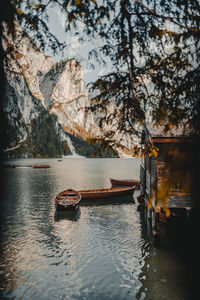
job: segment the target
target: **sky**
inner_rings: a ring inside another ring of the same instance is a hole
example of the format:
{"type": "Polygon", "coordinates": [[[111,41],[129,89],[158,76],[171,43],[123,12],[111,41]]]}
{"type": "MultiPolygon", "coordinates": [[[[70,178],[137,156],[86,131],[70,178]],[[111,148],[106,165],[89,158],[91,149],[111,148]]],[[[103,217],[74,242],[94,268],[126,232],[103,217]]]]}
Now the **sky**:
{"type": "MultiPolygon", "coordinates": [[[[57,4],[52,2],[47,9],[47,13],[49,18],[48,22],[46,21],[50,31],[54,35],[55,35],[59,42],[65,42],[67,46],[66,47],[63,52],[57,51],[57,54],[54,54],[50,47],[46,47],[46,51],[43,51],[44,54],[52,56],[56,63],[62,59],[69,59],[73,58],[80,62],[83,68],[83,78],[86,82],[86,84],[93,82],[97,80],[98,76],[104,75],[110,71],[112,67],[110,61],[106,66],[99,65],[94,59],[89,61],[88,58],[88,52],[96,47],[99,42],[97,39],[92,42],[88,40],[83,46],[79,40],[79,36],[68,32],[67,34],[65,31],[65,27],[66,13],[61,11],[60,7],[57,6],[57,4]],[[91,64],[93,64],[94,68],[91,67],[91,64]]],[[[33,6],[38,4],[38,0],[29,0],[29,4],[33,6]]],[[[25,0],[21,4],[22,11],[26,10],[26,6],[27,4],[26,0],[25,0]]],[[[79,32],[82,33],[83,29],[83,25],[80,25],[79,32]]],[[[31,32],[27,33],[32,36],[31,32]]],[[[43,0],[44,3],[48,0],[43,0]]],[[[46,44],[48,45],[48,39],[46,44]]]]}
{"type": "MultiPolygon", "coordinates": [[[[99,46],[101,41],[97,39],[92,42],[88,40],[84,45],[79,42],[79,36],[74,34],[65,32],[65,26],[66,14],[60,10],[61,9],[54,4],[48,7],[49,21],[49,28],[52,33],[56,36],[59,41],[66,42],[67,46],[63,54],[59,52],[56,56],[50,49],[45,52],[48,56],[49,55],[53,56],[55,61],[59,61],[61,59],[69,59],[74,58],[80,62],[83,67],[84,72],[83,73],[84,79],[88,85],[89,82],[96,81],[98,77],[104,75],[108,73],[112,70],[112,66],[111,62],[107,60],[107,66],[100,65],[94,60],[88,61],[88,52],[92,49],[99,46]],[[94,70],[90,65],[90,63],[94,64],[95,68],[94,70]]],[[[150,46],[152,49],[152,51],[157,51],[156,47],[157,47],[156,43],[152,42],[150,46]]],[[[168,52],[172,46],[165,44],[165,51],[168,52]]],[[[143,59],[138,57],[138,65],[142,64],[143,59]]],[[[81,36],[83,29],[83,25],[80,25],[79,31],[81,36]]],[[[170,24],[168,24],[168,25],[170,29],[170,24]]]]}
{"type": "MultiPolygon", "coordinates": [[[[50,48],[46,49],[45,54],[52,56],[55,62],[59,61],[62,59],[69,59],[74,58],[79,61],[83,68],[83,77],[87,84],[96,81],[98,77],[104,75],[108,73],[112,70],[112,66],[111,62],[107,58],[107,62],[106,66],[104,65],[100,65],[95,59],[88,61],[88,53],[91,49],[96,48],[100,45],[100,41],[98,38],[94,41],[91,42],[88,37],[86,42],[83,45],[79,40],[79,36],[69,32],[67,34],[65,31],[65,27],[66,13],[61,11],[57,4],[52,2],[47,9],[47,13],[49,17],[48,25],[51,33],[55,35],[59,42],[65,42],[67,46],[66,47],[63,52],[59,52],[55,55],[50,48]],[[94,64],[94,69],[92,68],[90,64],[94,64]]],[[[79,30],[80,36],[83,31],[83,26],[85,25],[80,24],[79,30]]],[[[31,4],[34,6],[38,3],[37,0],[32,0],[31,4]]],[[[151,47],[154,52],[156,45],[152,43],[151,47]]],[[[138,61],[139,65],[143,62],[141,57],[138,61]]],[[[47,0],[43,0],[44,2],[47,0]]],[[[167,50],[166,44],[166,50],[167,50]]]]}
{"type": "MultiPolygon", "coordinates": [[[[55,61],[59,61],[61,59],[69,59],[74,58],[80,62],[83,67],[83,72],[84,80],[88,83],[97,80],[98,76],[106,74],[111,68],[111,64],[109,62],[106,67],[101,65],[94,60],[88,60],[88,52],[96,46],[98,46],[88,40],[83,46],[79,40],[79,36],[68,33],[65,32],[65,24],[66,14],[58,8],[52,6],[48,8],[49,18],[49,28],[52,33],[56,36],[58,40],[67,44],[67,45],[62,55],[62,53],[53,54],[52,50],[50,48],[44,53],[53,57],[55,61]],[[94,70],[90,65],[91,62],[95,68],[94,70]]],[[[80,25],[80,34],[83,29],[80,25]]],[[[95,42],[98,43],[98,41],[95,42]]]]}

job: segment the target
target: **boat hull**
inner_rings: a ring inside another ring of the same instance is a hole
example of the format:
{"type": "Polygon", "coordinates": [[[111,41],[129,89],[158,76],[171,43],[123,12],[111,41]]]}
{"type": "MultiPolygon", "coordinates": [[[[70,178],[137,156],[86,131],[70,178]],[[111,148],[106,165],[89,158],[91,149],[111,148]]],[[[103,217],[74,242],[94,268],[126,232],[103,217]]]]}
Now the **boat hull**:
{"type": "Polygon", "coordinates": [[[130,179],[132,180],[127,180],[123,179],[125,180],[121,179],[122,180],[114,179],[110,178],[110,180],[112,187],[119,186],[136,186],[138,189],[140,185],[140,181],[138,180],[130,179]]]}
{"type": "MultiPolygon", "coordinates": [[[[78,205],[90,205],[94,204],[96,205],[116,203],[130,203],[134,202],[133,193],[134,195],[135,187],[129,187],[131,186],[127,187],[115,187],[106,189],[90,190],[82,190],[76,191],[80,194],[81,200],[78,205]]],[[[65,197],[67,190],[66,191],[62,191],[56,198],[56,203],[60,202],[65,197]]],[[[74,208],[72,207],[70,208],[58,206],[58,210],[65,209],[66,211],[74,208]]]]}
{"type": "Polygon", "coordinates": [[[50,168],[50,166],[48,165],[32,165],[32,168],[36,169],[37,168],[50,168]]]}
{"type": "Polygon", "coordinates": [[[117,188],[102,189],[94,190],[80,190],[79,192],[83,200],[84,199],[99,199],[112,198],[126,196],[133,196],[135,188],[136,187],[119,187],[117,188]]]}
{"type": "Polygon", "coordinates": [[[58,194],[55,200],[55,205],[57,210],[67,211],[74,212],[78,209],[80,200],[81,200],[81,196],[79,192],[71,189],[68,189],[58,194]]]}
{"type": "Polygon", "coordinates": [[[71,212],[76,212],[78,210],[79,206],[78,204],[70,205],[63,205],[58,202],[57,204],[56,202],[56,210],[60,211],[71,212]]]}

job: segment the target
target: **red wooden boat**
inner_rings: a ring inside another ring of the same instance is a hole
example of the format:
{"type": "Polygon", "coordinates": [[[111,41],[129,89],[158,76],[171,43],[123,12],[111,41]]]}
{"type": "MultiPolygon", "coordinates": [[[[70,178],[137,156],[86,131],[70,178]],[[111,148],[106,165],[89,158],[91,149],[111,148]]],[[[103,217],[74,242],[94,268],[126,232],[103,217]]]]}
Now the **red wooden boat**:
{"type": "Polygon", "coordinates": [[[127,180],[129,179],[114,179],[110,178],[110,180],[112,187],[119,186],[136,186],[138,189],[140,185],[140,181],[139,180],[131,179],[127,180]]]}
{"type": "Polygon", "coordinates": [[[81,196],[79,192],[72,189],[68,189],[58,194],[55,200],[56,209],[59,210],[71,211],[75,211],[78,209],[80,200],[81,200],[81,196]]]}
{"type": "Polygon", "coordinates": [[[135,187],[128,186],[130,187],[114,187],[105,189],[87,190],[79,190],[80,196],[81,194],[82,199],[93,199],[108,198],[112,198],[120,196],[124,196],[133,195],[135,190],[135,187]]]}
{"type": "Polygon", "coordinates": [[[50,168],[50,166],[48,165],[32,165],[32,168],[50,168]]]}

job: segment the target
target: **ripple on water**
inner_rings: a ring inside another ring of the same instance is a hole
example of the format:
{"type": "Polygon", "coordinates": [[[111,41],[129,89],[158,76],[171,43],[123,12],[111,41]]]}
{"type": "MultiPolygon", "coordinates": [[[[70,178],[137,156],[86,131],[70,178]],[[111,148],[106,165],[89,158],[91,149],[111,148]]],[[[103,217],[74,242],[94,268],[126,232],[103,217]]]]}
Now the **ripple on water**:
{"type": "MultiPolygon", "coordinates": [[[[30,168],[5,169],[9,179],[5,182],[8,188],[5,198],[1,199],[0,206],[0,235],[1,239],[0,248],[1,252],[0,263],[0,279],[2,283],[1,295],[9,299],[41,300],[74,299],[127,299],[142,299],[149,295],[149,299],[160,300],[160,291],[168,287],[167,299],[184,299],[181,287],[176,294],[171,278],[175,281],[177,262],[171,257],[164,256],[161,250],[157,252],[155,260],[154,251],[151,242],[145,233],[145,227],[135,204],[88,206],[81,206],[77,217],[55,214],[54,202],[56,194],[69,187],[80,189],[85,189],[110,186],[109,177],[128,178],[138,178],[139,172],[139,165],[138,160],[127,160],[99,159],[95,160],[79,159],[67,159],[60,162],[56,160],[46,159],[48,160],[37,160],[37,164],[50,164],[50,169],[34,170],[30,168]],[[163,257],[170,267],[162,266],[163,257]],[[152,299],[151,286],[154,292],[152,299]],[[162,280],[158,280],[158,274],[162,280]],[[173,291],[170,295],[171,287],[173,291]]],[[[23,165],[36,163],[36,160],[20,160],[16,162],[23,165]]]]}

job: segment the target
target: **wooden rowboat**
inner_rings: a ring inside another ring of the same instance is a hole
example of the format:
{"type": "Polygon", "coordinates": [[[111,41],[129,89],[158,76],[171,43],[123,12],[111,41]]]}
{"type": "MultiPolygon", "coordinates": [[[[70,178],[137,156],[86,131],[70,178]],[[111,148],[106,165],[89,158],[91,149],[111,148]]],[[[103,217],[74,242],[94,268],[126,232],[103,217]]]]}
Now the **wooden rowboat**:
{"type": "Polygon", "coordinates": [[[58,194],[55,200],[56,209],[58,210],[71,211],[75,211],[78,209],[80,200],[81,200],[81,196],[79,192],[71,189],[68,189],[58,194]]]}
{"type": "MultiPolygon", "coordinates": [[[[136,187],[132,187],[128,186],[130,187],[115,187],[104,189],[86,190],[79,190],[78,192],[80,195],[82,200],[83,199],[95,199],[108,198],[112,198],[120,196],[120,197],[125,196],[129,196],[134,194],[135,188],[136,187]]],[[[68,190],[64,191],[63,191],[56,197],[56,201],[59,201],[65,197],[68,192],[68,190]]]]}
{"type": "Polygon", "coordinates": [[[139,180],[131,179],[127,180],[129,179],[114,179],[110,178],[110,180],[112,187],[119,186],[134,186],[138,187],[140,186],[140,182],[139,180]]]}
{"type": "Polygon", "coordinates": [[[135,190],[135,187],[130,187],[114,187],[105,189],[87,190],[79,190],[80,196],[81,194],[82,199],[93,199],[108,198],[112,198],[120,196],[120,197],[123,196],[133,195],[135,190]]]}
{"type": "Polygon", "coordinates": [[[50,166],[48,165],[32,165],[32,168],[50,168],[50,166]]]}

